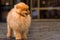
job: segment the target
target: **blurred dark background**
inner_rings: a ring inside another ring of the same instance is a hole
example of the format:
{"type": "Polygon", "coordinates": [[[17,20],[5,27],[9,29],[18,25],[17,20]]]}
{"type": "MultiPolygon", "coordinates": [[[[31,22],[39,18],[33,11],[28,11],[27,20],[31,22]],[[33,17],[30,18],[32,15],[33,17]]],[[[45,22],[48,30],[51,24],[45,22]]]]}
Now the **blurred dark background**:
{"type": "Polygon", "coordinates": [[[33,19],[37,19],[35,20],[40,19],[60,19],[60,7],[59,3],[60,5],[60,0],[0,0],[0,22],[6,22],[6,17],[9,11],[13,8],[16,3],[23,2],[29,5],[32,18],[33,19]]]}

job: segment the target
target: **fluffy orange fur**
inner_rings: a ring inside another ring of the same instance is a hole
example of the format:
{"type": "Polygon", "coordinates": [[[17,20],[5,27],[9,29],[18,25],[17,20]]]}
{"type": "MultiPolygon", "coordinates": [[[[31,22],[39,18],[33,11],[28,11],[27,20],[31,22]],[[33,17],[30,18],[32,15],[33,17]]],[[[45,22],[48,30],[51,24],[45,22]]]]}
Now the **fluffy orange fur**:
{"type": "Polygon", "coordinates": [[[16,39],[27,39],[27,34],[29,27],[31,23],[31,18],[28,5],[22,2],[19,3],[13,6],[15,7],[12,9],[11,10],[8,14],[7,19],[7,36],[8,38],[12,36],[12,32],[13,33],[16,39]]]}

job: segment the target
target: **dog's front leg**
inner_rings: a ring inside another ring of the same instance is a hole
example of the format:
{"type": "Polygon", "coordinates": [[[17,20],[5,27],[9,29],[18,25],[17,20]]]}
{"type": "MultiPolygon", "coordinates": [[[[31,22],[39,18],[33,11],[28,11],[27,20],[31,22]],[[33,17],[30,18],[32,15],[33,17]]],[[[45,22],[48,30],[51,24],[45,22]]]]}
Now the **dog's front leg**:
{"type": "Polygon", "coordinates": [[[7,26],[7,38],[11,38],[12,34],[12,30],[8,24],[7,26]]]}
{"type": "Polygon", "coordinates": [[[24,32],[21,34],[22,40],[26,40],[27,38],[26,32],[24,32]]]}
{"type": "Polygon", "coordinates": [[[21,35],[19,31],[14,30],[14,35],[16,40],[21,40],[21,35]]]}

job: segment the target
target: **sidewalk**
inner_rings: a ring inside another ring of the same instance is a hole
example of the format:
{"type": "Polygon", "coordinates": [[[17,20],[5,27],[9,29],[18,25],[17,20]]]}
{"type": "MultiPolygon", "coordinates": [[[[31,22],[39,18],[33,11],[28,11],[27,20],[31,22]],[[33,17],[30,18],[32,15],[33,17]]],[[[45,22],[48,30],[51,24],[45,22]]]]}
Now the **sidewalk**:
{"type": "MultiPolygon", "coordinates": [[[[27,35],[28,35],[28,39],[26,40],[60,40],[60,22],[32,22],[31,26],[30,27],[29,31],[27,35]]],[[[6,39],[6,36],[7,27],[6,23],[0,23],[0,40],[4,40],[6,39]],[[5,38],[5,39],[4,39],[4,38],[5,38]]]]}

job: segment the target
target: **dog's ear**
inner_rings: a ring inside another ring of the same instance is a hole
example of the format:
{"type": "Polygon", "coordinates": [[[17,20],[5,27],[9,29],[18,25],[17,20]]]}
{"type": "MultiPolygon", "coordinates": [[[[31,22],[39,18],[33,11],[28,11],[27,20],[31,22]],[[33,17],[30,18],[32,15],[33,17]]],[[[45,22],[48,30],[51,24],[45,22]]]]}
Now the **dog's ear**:
{"type": "Polygon", "coordinates": [[[14,6],[15,8],[23,10],[29,8],[28,5],[24,4],[26,3],[21,2],[19,3],[14,6]]]}
{"type": "Polygon", "coordinates": [[[15,5],[14,6],[14,10],[15,8],[17,12],[20,13],[21,11],[21,9],[19,5],[17,4],[15,5]]]}
{"type": "Polygon", "coordinates": [[[20,6],[16,4],[15,6],[14,4],[14,8],[19,9],[20,9],[20,6]]]}

